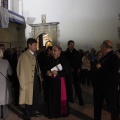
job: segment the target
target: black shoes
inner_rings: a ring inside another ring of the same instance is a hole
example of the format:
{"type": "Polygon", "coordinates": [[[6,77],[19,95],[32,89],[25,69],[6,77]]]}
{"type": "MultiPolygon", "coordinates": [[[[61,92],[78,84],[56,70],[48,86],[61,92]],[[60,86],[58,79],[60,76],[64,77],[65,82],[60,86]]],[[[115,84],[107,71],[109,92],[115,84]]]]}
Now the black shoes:
{"type": "Polygon", "coordinates": [[[34,113],[33,112],[32,117],[40,117],[42,115],[39,113],[34,113]]]}
{"type": "Polygon", "coordinates": [[[31,120],[31,118],[30,117],[40,117],[42,115],[39,113],[34,113],[36,112],[32,113],[33,114],[29,117],[27,116],[24,117],[24,120],[31,120]]]}
{"type": "Polygon", "coordinates": [[[42,115],[39,113],[35,113],[35,117],[40,117],[42,115]]]}

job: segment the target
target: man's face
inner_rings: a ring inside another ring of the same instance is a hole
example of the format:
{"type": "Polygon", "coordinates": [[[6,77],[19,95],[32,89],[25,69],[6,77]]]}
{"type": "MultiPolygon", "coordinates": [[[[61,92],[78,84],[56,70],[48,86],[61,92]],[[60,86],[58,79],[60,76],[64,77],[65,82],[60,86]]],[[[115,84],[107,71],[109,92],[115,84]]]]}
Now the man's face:
{"type": "Polygon", "coordinates": [[[29,44],[29,49],[33,52],[35,52],[37,49],[37,43],[35,43],[31,44],[33,45],[29,44]]]}
{"type": "Polygon", "coordinates": [[[61,52],[56,46],[54,49],[53,47],[53,56],[56,58],[60,56],[61,52]]]}
{"type": "Polygon", "coordinates": [[[73,50],[74,48],[74,43],[72,41],[68,46],[69,51],[70,50],[73,50]]]}
{"type": "Polygon", "coordinates": [[[48,49],[47,54],[48,55],[52,55],[53,53],[54,52],[50,49],[48,49]]]}

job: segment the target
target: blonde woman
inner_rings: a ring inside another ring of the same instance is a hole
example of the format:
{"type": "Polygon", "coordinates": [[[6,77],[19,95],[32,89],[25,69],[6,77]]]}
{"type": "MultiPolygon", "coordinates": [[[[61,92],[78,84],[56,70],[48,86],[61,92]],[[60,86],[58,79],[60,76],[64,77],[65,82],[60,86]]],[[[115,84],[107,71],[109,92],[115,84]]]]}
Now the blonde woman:
{"type": "Polygon", "coordinates": [[[3,118],[5,120],[6,119],[8,114],[7,105],[8,104],[10,103],[10,94],[9,96],[10,92],[10,90],[9,87],[10,89],[9,84],[8,75],[11,75],[12,73],[12,71],[8,61],[4,59],[2,59],[3,57],[3,52],[0,48],[0,118],[3,118]]]}

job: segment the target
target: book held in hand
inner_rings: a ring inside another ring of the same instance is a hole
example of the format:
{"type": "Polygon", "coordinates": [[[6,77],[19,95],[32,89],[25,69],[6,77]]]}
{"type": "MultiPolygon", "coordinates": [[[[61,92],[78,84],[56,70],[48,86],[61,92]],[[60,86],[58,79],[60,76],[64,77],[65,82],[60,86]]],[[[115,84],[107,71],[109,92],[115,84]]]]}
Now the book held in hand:
{"type": "Polygon", "coordinates": [[[57,70],[55,71],[61,71],[63,69],[61,64],[56,65],[55,67],[51,68],[51,71],[57,70]]]}

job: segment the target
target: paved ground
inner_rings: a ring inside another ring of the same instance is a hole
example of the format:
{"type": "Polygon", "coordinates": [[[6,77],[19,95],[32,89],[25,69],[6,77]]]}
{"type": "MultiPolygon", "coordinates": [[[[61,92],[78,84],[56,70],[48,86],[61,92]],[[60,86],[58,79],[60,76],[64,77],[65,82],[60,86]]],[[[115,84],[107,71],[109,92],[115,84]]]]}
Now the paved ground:
{"type": "MultiPolygon", "coordinates": [[[[83,106],[79,106],[77,102],[77,98],[76,101],[76,102],[72,104],[70,102],[70,107],[71,113],[68,117],[64,118],[58,118],[57,120],[93,120],[93,100],[92,93],[93,89],[92,91],[92,86],[88,87],[82,86],[83,92],[83,98],[85,102],[85,105],[83,106]]],[[[7,120],[22,120],[22,114],[21,109],[17,109],[13,106],[10,106],[9,113],[7,120]]],[[[32,120],[49,120],[46,116],[45,118],[46,114],[46,105],[42,102],[44,101],[41,101],[40,108],[42,115],[41,117],[36,118],[32,118],[32,120]]],[[[110,115],[104,108],[102,111],[102,120],[110,120],[110,115]]],[[[55,120],[55,119],[56,118],[52,119],[50,120],[55,120]]],[[[104,107],[105,109],[105,105],[104,103],[104,107]]],[[[0,120],[2,120],[1,118],[0,120]]]]}

